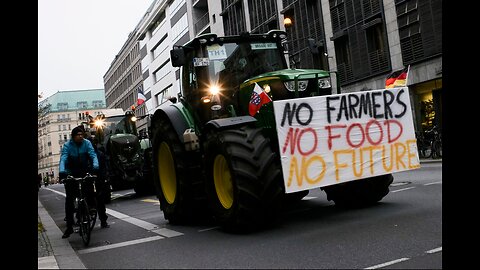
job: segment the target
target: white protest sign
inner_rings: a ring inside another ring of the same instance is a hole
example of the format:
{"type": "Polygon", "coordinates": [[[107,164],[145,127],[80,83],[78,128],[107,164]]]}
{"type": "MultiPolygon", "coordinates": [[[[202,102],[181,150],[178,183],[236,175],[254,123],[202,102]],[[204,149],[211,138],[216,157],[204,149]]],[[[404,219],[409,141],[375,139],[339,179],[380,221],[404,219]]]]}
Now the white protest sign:
{"type": "Polygon", "coordinates": [[[355,92],[343,94],[273,101],[285,188],[287,193],[316,188],[369,177],[419,168],[419,160],[413,123],[408,87],[355,92]]]}

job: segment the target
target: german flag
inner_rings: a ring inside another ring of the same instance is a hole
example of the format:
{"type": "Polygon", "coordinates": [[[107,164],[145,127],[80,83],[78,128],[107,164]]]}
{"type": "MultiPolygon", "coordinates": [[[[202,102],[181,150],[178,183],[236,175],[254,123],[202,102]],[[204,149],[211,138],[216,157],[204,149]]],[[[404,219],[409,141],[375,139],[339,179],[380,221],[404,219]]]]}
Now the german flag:
{"type": "Polygon", "coordinates": [[[386,79],[385,88],[390,88],[406,86],[406,81],[408,73],[409,68],[408,67],[404,68],[404,69],[392,72],[386,79]]]}

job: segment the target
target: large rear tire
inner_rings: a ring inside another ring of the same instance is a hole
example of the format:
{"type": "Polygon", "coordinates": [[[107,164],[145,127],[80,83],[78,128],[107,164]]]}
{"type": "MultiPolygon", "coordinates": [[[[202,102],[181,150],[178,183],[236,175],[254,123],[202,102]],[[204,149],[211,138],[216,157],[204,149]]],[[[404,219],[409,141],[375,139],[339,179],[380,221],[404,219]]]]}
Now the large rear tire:
{"type": "Polygon", "coordinates": [[[278,213],[284,191],[281,170],[277,161],[276,154],[270,149],[270,141],[262,133],[262,129],[244,126],[236,129],[210,133],[206,145],[206,183],[209,205],[214,217],[225,230],[233,232],[243,232],[257,229],[268,221],[273,221],[278,213]]]}
{"type": "Polygon", "coordinates": [[[345,183],[329,186],[322,188],[327,194],[327,199],[334,201],[336,205],[347,208],[358,207],[362,207],[376,203],[385,197],[389,192],[389,186],[393,181],[393,174],[387,174],[368,178],[350,181],[345,183]]]}
{"type": "Polygon", "coordinates": [[[187,152],[169,120],[160,118],[156,124],[156,130],[154,131],[153,150],[153,164],[154,172],[153,179],[157,196],[160,202],[160,208],[163,212],[165,217],[171,224],[176,224],[194,220],[203,212],[199,210],[205,207],[205,200],[204,183],[200,166],[201,160],[198,153],[193,151],[187,152]]]}

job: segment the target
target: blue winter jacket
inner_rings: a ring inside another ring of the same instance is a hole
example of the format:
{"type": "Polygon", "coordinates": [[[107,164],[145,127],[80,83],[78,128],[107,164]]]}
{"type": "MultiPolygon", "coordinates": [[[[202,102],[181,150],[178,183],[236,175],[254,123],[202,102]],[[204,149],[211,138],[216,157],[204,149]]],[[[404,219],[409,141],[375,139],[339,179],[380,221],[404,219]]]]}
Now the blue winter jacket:
{"type": "Polygon", "coordinates": [[[88,172],[92,169],[99,170],[99,164],[97,156],[92,144],[89,140],[83,139],[82,143],[78,145],[71,139],[65,143],[62,149],[60,158],[59,173],[69,174],[75,177],[83,177],[88,172]]]}

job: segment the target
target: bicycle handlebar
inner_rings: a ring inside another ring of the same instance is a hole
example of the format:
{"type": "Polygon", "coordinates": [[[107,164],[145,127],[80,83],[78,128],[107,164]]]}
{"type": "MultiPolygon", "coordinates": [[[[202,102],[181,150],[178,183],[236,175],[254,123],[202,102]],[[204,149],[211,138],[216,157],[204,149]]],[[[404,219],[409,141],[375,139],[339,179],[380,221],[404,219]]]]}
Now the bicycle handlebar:
{"type": "Polygon", "coordinates": [[[95,178],[98,176],[88,173],[83,177],[77,177],[77,178],[70,175],[69,175],[64,179],[62,181],[63,183],[68,182],[83,181],[91,178],[95,178]]]}

